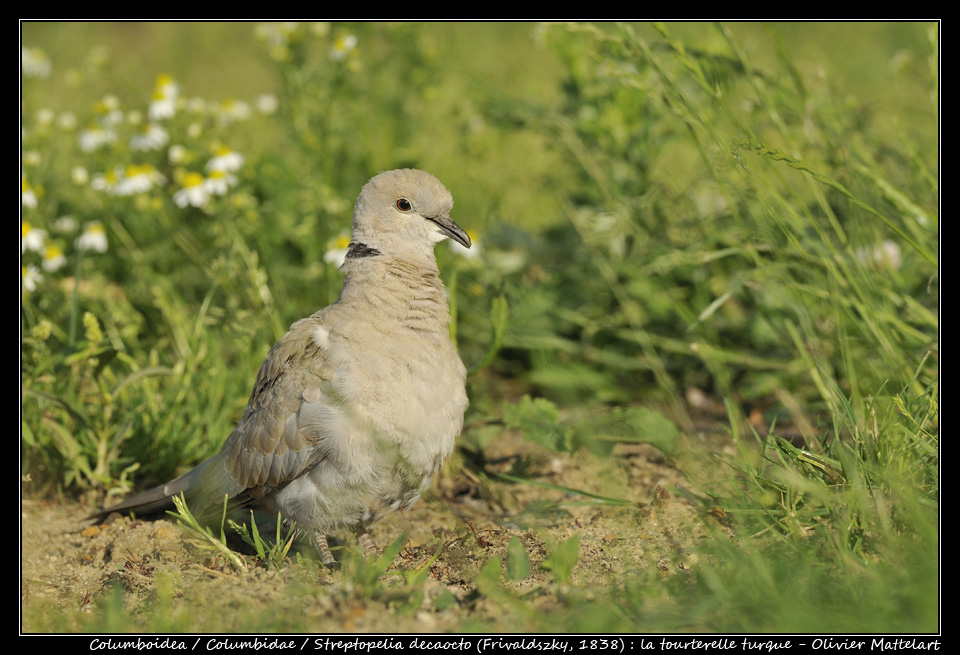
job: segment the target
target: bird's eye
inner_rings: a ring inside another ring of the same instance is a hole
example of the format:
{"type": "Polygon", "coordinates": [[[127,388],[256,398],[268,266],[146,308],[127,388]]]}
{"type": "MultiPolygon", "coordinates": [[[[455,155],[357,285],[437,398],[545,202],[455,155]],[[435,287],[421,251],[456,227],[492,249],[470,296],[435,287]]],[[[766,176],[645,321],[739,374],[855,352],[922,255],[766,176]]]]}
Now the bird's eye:
{"type": "Polygon", "coordinates": [[[396,206],[400,211],[404,212],[408,212],[412,209],[412,205],[408,199],[404,198],[399,198],[396,202],[396,206]]]}

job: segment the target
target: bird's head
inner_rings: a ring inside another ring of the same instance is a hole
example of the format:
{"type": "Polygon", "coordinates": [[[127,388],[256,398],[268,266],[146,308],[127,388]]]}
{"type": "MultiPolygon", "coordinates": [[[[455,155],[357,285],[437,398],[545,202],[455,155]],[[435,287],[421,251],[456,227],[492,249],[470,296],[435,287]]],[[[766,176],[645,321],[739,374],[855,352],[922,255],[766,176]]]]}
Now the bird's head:
{"type": "Polygon", "coordinates": [[[450,237],[469,249],[471,242],[469,235],[449,217],[453,206],[452,196],[439,180],[427,172],[414,169],[399,169],[379,173],[362,188],[354,210],[353,233],[348,257],[369,256],[380,254],[402,256],[414,253],[431,255],[435,244],[450,237]]]}

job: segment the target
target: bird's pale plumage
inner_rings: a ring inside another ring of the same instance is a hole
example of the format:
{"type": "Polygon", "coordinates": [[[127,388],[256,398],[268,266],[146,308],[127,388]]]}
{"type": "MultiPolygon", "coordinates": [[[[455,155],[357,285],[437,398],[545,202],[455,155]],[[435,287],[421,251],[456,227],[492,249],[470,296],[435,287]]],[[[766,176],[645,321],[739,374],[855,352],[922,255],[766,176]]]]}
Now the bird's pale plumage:
{"type": "Polygon", "coordinates": [[[180,478],[97,513],[98,518],[115,511],[158,512],[172,507],[172,496],[185,493],[189,506],[199,512],[219,509],[226,494],[236,504],[255,505],[296,524],[301,531],[312,531],[325,564],[334,563],[324,535],[345,530],[356,532],[368,552],[374,547],[365,530],[372,522],[393,511],[414,505],[453,448],[468,403],[465,388],[465,369],[448,335],[449,311],[433,250],[435,243],[451,237],[469,248],[470,238],[450,217],[453,197],[435,177],[420,170],[404,169],[379,173],[362,188],[354,210],[353,235],[344,264],[345,283],[336,303],[294,324],[269,353],[258,374],[247,408],[219,452],[180,478]]]}

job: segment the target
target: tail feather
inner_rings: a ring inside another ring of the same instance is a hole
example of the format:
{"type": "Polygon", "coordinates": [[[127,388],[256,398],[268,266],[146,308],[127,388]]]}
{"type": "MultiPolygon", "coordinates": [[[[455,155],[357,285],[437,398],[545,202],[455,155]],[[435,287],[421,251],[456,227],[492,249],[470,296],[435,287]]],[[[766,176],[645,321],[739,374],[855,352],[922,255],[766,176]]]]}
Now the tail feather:
{"type": "Polygon", "coordinates": [[[135,495],[119,503],[87,516],[87,520],[101,520],[113,512],[126,513],[134,512],[139,516],[156,515],[175,508],[173,498],[183,493],[192,512],[200,519],[215,514],[219,516],[222,510],[224,496],[230,497],[230,507],[243,504],[246,499],[245,488],[237,484],[226,472],[215,456],[206,460],[195,468],[174,480],[135,495]]]}
{"type": "Polygon", "coordinates": [[[182,493],[189,498],[190,492],[190,475],[194,472],[193,471],[172,481],[137,494],[121,502],[106,508],[87,517],[88,520],[100,520],[112,513],[135,513],[139,516],[146,516],[158,514],[174,509],[173,497],[182,493]]]}

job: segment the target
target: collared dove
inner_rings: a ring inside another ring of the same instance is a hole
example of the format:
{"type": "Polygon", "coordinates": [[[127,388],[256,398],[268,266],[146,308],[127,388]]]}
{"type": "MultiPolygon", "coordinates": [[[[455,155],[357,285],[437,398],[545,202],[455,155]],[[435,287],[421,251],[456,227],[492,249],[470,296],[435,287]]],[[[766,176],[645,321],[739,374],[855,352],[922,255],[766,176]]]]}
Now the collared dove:
{"type": "Polygon", "coordinates": [[[196,514],[218,514],[226,495],[233,504],[259,507],[312,534],[325,566],[335,563],[325,535],[345,530],[354,531],[368,555],[377,552],[366,528],[385,514],[414,506],[454,447],[468,403],[465,387],[466,371],[448,335],[449,310],[434,253],[435,244],[449,237],[469,248],[472,240],[450,217],[453,196],[435,177],[421,170],[403,169],[379,173],[361,189],[353,214],[353,236],[341,270],[345,275],[342,291],[334,304],[294,324],[270,351],[259,372],[246,409],[220,451],[181,477],[90,516],[99,519],[113,512],[157,513],[173,507],[172,497],[183,493],[196,514]]]}

